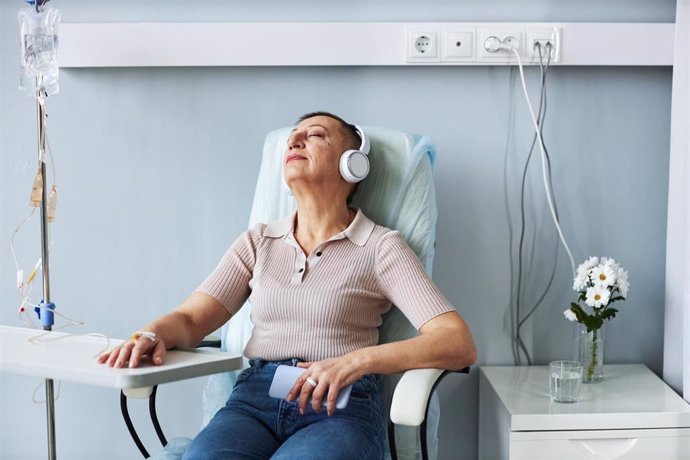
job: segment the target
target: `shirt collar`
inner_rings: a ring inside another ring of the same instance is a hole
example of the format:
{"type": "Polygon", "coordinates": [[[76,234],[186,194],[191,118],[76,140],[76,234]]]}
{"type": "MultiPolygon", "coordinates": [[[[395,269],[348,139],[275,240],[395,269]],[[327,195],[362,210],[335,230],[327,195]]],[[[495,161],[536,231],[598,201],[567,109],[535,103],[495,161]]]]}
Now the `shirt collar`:
{"type": "Polygon", "coordinates": [[[355,217],[350,225],[343,233],[347,237],[354,243],[360,246],[364,246],[373,231],[375,226],[374,222],[364,215],[365,214],[359,208],[355,217]]]}
{"type": "MultiPolygon", "coordinates": [[[[349,226],[340,234],[334,235],[333,239],[337,238],[339,235],[343,235],[359,246],[364,246],[373,231],[375,226],[374,222],[364,215],[360,208],[358,209],[355,217],[349,226]]],[[[272,238],[282,238],[294,231],[294,223],[296,215],[296,211],[290,215],[282,219],[273,222],[267,225],[264,232],[264,236],[272,238]]]]}
{"type": "Polygon", "coordinates": [[[267,225],[263,234],[267,237],[274,238],[281,238],[293,231],[296,211],[289,215],[279,220],[273,222],[267,225]]]}

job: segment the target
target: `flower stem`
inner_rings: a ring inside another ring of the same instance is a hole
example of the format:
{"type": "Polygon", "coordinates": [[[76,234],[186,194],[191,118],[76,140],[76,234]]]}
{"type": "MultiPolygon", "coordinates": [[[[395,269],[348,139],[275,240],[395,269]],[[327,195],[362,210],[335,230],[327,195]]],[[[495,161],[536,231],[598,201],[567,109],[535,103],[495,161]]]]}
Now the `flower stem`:
{"type": "Polygon", "coordinates": [[[593,379],[594,373],[597,366],[597,331],[596,329],[592,331],[591,356],[590,362],[587,371],[587,381],[591,382],[593,379]]]}

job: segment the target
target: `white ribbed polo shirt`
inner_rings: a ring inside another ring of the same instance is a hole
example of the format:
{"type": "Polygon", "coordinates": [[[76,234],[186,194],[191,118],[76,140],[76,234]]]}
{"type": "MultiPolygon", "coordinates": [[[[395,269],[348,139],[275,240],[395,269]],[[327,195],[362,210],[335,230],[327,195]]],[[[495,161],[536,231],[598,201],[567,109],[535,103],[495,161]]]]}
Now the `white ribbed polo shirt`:
{"type": "Polygon", "coordinates": [[[350,226],[315,248],[311,254],[306,255],[294,238],[294,225],[296,213],[268,225],[259,224],[244,233],[233,243],[216,268],[197,290],[216,298],[233,315],[248,299],[252,306],[251,320],[255,326],[244,352],[246,357],[273,360],[296,358],[311,361],[339,356],[358,349],[377,344],[382,315],[390,309],[391,302],[399,308],[417,329],[437,315],[455,310],[427,275],[422,265],[399,232],[377,225],[359,210],[350,226]]]}

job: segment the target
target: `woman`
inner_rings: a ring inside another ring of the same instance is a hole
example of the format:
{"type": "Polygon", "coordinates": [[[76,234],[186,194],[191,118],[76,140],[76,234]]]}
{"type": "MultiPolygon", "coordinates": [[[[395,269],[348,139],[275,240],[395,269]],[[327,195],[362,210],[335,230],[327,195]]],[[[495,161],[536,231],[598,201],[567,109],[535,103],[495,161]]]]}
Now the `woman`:
{"type": "Polygon", "coordinates": [[[154,321],[119,347],[99,357],[99,361],[113,367],[137,367],[146,354],[158,365],[162,363],[167,349],[179,346],[194,347],[208,334],[221,326],[250,298],[254,331],[244,351],[252,365],[241,373],[227,403],[193,441],[183,458],[383,458],[384,440],[377,375],[396,373],[415,368],[461,369],[475,362],[476,350],[467,325],[427,276],[420,262],[398,232],[374,224],[360,211],[347,206],[357,184],[345,180],[339,167],[343,151],[362,148],[364,134],[331,113],[317,112],[303,116],[290,135],[284,158],[284,178],[297,200],[297,212],[281,221],[254,226],[235,241],[210,277],[172,313],[154,321]],[[421,334],[400,342],[377,345],[381,316],[390,308],[391,302],[399,307],[421,334]],[[276,369],[282,363],[304,368],[285,401],[268,397],[268,389],[276,369]],[[347,408],[335,410],[336,398],[341,388],[354,384],[347,408]]]}

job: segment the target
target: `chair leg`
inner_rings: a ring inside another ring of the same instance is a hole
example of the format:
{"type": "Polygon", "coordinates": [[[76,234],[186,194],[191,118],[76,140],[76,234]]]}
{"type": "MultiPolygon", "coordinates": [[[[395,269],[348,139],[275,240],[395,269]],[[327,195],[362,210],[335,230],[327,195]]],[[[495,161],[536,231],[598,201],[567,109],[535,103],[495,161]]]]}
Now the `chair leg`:
{"type": "Polygon", "coordinates": [[[397,460],[397,450],[395,440],[395,425],[389,417],[388,424],[388,433],[389,447],[391,458],[391,460],[397,460]]]}
{"type": "MultiPolygon", "coordinates": [[[[420,427],[420,432],[421,450],[422,460],[428,460],[427,432],[427,420],[425,416],[425,420],[422,423],[420,427]]],[[[427,417],[428,415],[428,404],[427,406],[427,417]]]]}
{"type": "MultiPolygon", "coordinates": [[[[428,460],[429,456],[428,452],[427,437],[427,423],[431,398],[440,382],[450,373],[462,373],[469,374],[470,370],[470,367],[466,367],[459,371],[444,371],[438,378],[432,387],[429,395],[429,399],[427,402],[424,419],[420,427],[420,432],[421,454],[423,460],[428,460]]],[[[388,422],[388,428],[389,448],[392,460],[397,460],[397,451],[395,441],[395,425],[389,417],[388,422]]]]}
{"type": "Polygon", "coordinates": [[[135,429],[132,422],[128,412],[127,402],[127,398],[121,390],[120,399],[120,403],[121,411],[127,427],[132,438],[144,458],[149,458],[150,455],[144,446],[135,429]]]}
{"type": "Polygon", "coordinates": [[[149,397],[149,411],[151,419],[153,425],[157,435],[163,447],[165,447],[168,442],[164,435],[157,417],[156,408],[155,404],[157,391],[157,385],[153,387],[153,391],[149,397]]]}
{"type": "MultiPolygon", "coordinates": [[[[429,414],[430,403],[434,393],[437,387],[440,383],[451,371],[446,370],[441,374],[433,385],[429,394],[429,398],[427,402],[424,419],[420,427],[420,432],[421,450],[422,460],[428,460],[429,456],[428,452],[427,435],[427,422],[429,414]]],[[[467,367],[467,371],[464,369],[459,372],[468,372],[469,370],[467,367]]]]}

